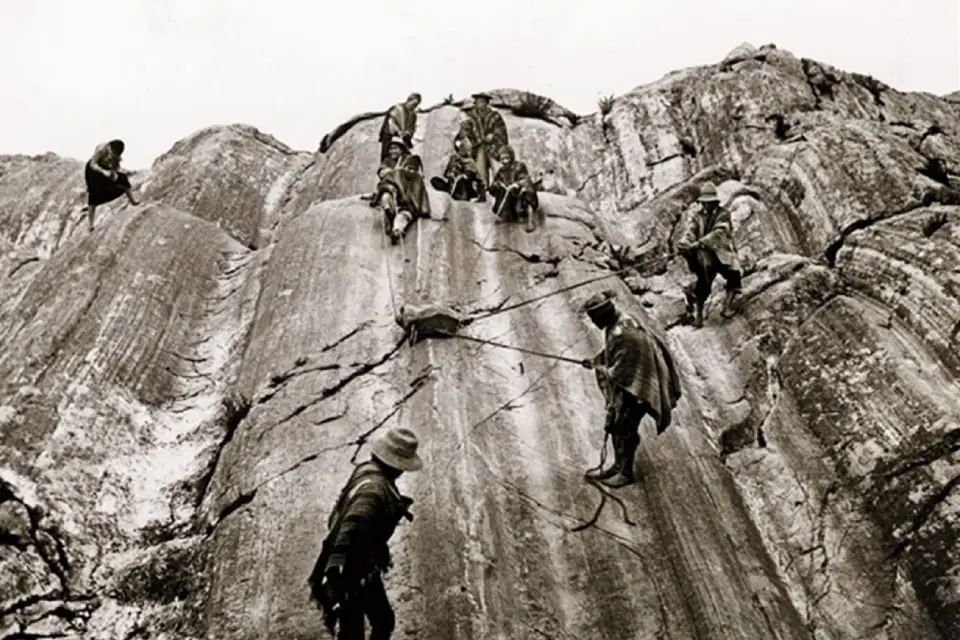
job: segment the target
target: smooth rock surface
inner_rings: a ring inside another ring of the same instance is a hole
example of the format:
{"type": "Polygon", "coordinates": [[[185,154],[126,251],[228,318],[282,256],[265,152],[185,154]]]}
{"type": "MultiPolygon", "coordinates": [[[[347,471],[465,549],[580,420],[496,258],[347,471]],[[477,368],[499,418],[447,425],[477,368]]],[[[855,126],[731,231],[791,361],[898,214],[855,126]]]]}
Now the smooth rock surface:
{"type": "MultiPolygon", "coordinates": [[[[397,638],[450,640],[491,638],[930,639],[960,637],[960,237],[960,109],[943,97],[899,92],[879,82],[768,46],[741,46],[716,65],[681,70],[616,99],[609,113],[577,116],[550,101],[515,90],[490,91],[507,122],[512,144],[534,174],[547,175],[536,232],[494,223],[489,205],[467,204],[430,189],[432,218],[419,221],[400,246],[390,246],[377,213],[359,198],[376,187],[378,113],[334,130],[317,153],[297,152],[248,125],[212,126],[182,139],[134,181],[145,202],[102,206],[92,236],[79,221],[83,197],[82,159],[0,157],[0,638],[317,638],[325,632],[305,586],[338,491],[376,430],[402,424],[420,435],[424,469],[399,480],[417,518],[398,527],[387,585],[398,616],[397,638]],[[603,337],[576,308],[584,295],[612,286],[624,307],[668,341],[683,381],[672,428],[658,438],[647,420],[636,466],[639,484],[604,495],[581,477],[600,455],[603,404],[591,371],[547,356],[583,359],[597,353],[603,337]],[[687,271],[672,249],[703,180],[713,180],[731,211],[746,273],[740,314],[726,321],[719,316],[717,283],[701,330],[680,324],[687,271]],[[536,355],[455,338],[409,342],[396,317],[401,303],[447,306],[474,320],[457,333],[546,354],[536,355]]],[[[414,141],[429,177],[441,171],[463,112],[455,101],[424,109],[414,141]]]]}

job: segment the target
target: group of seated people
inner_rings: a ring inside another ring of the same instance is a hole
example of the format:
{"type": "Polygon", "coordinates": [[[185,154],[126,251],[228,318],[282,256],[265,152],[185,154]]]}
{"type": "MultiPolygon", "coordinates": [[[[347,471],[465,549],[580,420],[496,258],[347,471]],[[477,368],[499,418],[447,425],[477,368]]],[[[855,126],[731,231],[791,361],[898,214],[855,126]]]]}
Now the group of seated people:
{"type": "MultiPolygon", "coordinates": [[[[473,96],[475,101],[454,140],[454,148],[442,176],[434,176],[429,182],[435,189],[446,192],[459,201],[485,202],[487,192],[494,197],[493,211],[498,221],[511,222],[525,221],[527,232],[535,229],[535,213],[539,207],[537,186],[524,162],[517,161],[515,151],[508,143],[506,127],[500,114],[489,106],[490,95],[480,93],[473,96]],[[489,176],[491,158],[495,158],[500,164],[491,181],[489,176]]],[[[395,105],[386,115],[381,131],[381,165],[377,173],[379,180],[376,193],[371,197],[371,206],[381,206],[384,217],[384,231],[395,245],[403,236],[418,217],[430,217],[430,208],[423,177],[423,165],[419,156],[412,153],[412,136],[416,127],[416,110],[419,104],[419,94],[414,93],[403,103],[395,105]]]]}

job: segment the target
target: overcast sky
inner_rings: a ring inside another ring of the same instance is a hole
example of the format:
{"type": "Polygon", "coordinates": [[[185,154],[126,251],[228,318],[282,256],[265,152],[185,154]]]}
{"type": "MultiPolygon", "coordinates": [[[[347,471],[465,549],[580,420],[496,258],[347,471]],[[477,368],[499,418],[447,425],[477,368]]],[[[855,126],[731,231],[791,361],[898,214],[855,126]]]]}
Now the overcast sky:
{"type": "Polygon", "coordinates": [[[594,112],[599,95],[622,94],[678,68],[715,62],[744,40],[758,46],[767,43],[852,71],[870,74],[898,89],[927,91],[940,95],[960,89],[960,17],[957,0],[481,0],[264,0],[0,0],[0,88],[0,153],[56,153],[85,159],[99,142],[118,136],[127,142],[125,165],[143,169],[177,140],[210,124],[246,122],[297,148],[313,151],[324,134],[356,112],[383,109],[417,89],[429,106],[452,92],[458,98],[480,89],[521,88],[545,94],[578,113],[594,112]]]}

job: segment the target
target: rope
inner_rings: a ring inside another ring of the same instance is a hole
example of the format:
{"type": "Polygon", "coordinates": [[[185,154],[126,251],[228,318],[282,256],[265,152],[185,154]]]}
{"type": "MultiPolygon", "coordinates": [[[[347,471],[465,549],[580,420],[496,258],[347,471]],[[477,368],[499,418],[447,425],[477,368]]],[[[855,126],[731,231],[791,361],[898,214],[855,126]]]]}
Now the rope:
{"type": "Polygon", "coordinates": [[[583,360],[541,352],[511,345],[500,343],[485,339],[467,335],[457,334],[452,334],[438,329],[437,332],[447,337],[452,337],[483,344],[485,344],[532,355],[563,362],[567,362],[583,366],[583,360]]]}
{"type": "Polygon", "coordinates": [[[605,431],[603,442],[600,454],[600,459],[598,465],[588,470],[587,473],[598,472],[602,470],[606,462],[607,456],[607,445],[610,438],[610,432],[605,431]]]}
{"type": "MultiPolygon", "coordinates": [[[[394,318],[397,314],[397,310],[396,299],[394,291],[393,282],[392,270],[390,266],[390,261],[393,253],[387,249],[386,242],[386,228],[381,235],[381,246],[388,282],[388,286],[394,318]]],[[[383,211],[380,209],[380,219],[381,225],[385,227],[386,221],[383,211]]]]}
{"type": "Polygon", "coordinates": [[[670,261],[676,255],[671,253],[661,257],[655,258],[625,267],[600,276],[569,285],[542,295],[475,316],[466,320],[464,324],[471,324],[476,321],[481,320],[537,302],[578,288],[593,283],[639,268],[665,260],[670,261]]]}

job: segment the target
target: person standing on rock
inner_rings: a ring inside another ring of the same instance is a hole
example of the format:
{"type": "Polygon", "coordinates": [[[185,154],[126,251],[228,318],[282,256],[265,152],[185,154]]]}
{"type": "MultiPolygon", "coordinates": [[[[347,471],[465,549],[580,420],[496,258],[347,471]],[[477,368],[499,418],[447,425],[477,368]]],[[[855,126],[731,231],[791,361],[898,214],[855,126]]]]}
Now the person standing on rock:
{"type": "Polygon", "coordinates": [[[414,500],[401,495],[396,485],[397,478],[404,472],[413,472],[423,468],[416,435],[407,428],[393,428],[371,443],[371,459],[357,466],[342,491],[328,521],[328,533],[317,561],[308,580],[312,596],[323,612],[325,624],[331,635],[339,622],[338,640],[364,640],[364,617],[371,623],[371,640],[388,640],[395,627],[395,614],[389,602],[381,576],[393,566],[388,543],[401,519],[414,520],[409,508],[414,500]]]}
{"type": "Polygon", "coordinates": [[[478,93],[473,95],[474,105],[469,111],[469,117],[463,122],[455,139],[465,138],[470,141],[479,174],[483,180],[484,190],[490,185],[490,163],[492,159],[497,157],[500,148],[508,144],[509,140],[505,122],[501,114],[491,108],[489,104],[491,97],[485,93],[478,93]]]}
{"type": "Polygon", "coordinates": [[[399,103],[391,107],[385,115],[379,134],[379,140],[381,144],[381,162],[387,157],[391,141],[395,138],[400,138],[408,149],[413,149],[413,137],[415,133],[417,124],[417,109],[421,102],[421,94],[412,92],[403,103],[399,103]]]}
{"type": "Polygon", "coordinates": [[[408,228],[416,218],[429,217],[431,212],[429,198],[424,182],[422,161],[418,155],[405,153],[405,146],[400,138],[394,138],[388,149],[388,156],[378,172],[379,181],[376,193],[371,201],[372,206],[381,205],[384,217],[384,231],[390,238],[394,245],[404,236],[408,228]]]}
{"type": "Polygon", "coordinates": [[[431,178],[431,183],[437,190],[450,193],[454,200],[485,202],[485,188],[472,155],[472,145],[468,139],[462,138],[454,142],[455,149],[449,158],[442,177],[431,178]]]}
{"type": "Polygon", "coordinates": [[[723,303],[722,316],[729,317],[733,311],[734,300],[741,292],[741,268],[735,241],[730,211],[721,205],[716,186],[710,181],[702,184],[699,199],[700,208],[693,216],[677,243],[677,249],[686,260],[688,267],[696,277],[696,281],[684,289],[687,305],[687,314],[697,328],[703,326],[703,307],[711,292],[712,284],[718,273],[726,281],[726,295],[723,303]]]}
{"type": "Polygon", "coordinates": [[[494,211],[500,220],[509,221],[526,220],[526,232],[534,231],[534,214],[539,207],[538,195],[525,163],[516,160],[515,153],[510,145],[501,147],[498,158],[501,164],[488,191],[494,196],[494,211]]]}
{"type": "Polygon", "coordinates": [[[656,336],[648,331],[634,318],[618,309],[613,301],[615,294],[608,289],[589,297],[581,307],[596,327],[604,331],[604,349],[592,359],[583,361],[583,366],[594,370],[598,385],[605,398],[606,414],[604,430],[612,439],[615,457],[612,465],[604,470],[598,469],[587,471],[585,475],[615,489],[635,482],[633,467],[636,450],[640,443],[639,426],[644,416],[649,414],[656,420],[658,436],[670,425],[673,409],[682,395],[679,380],[670,351],[656,336]]]}
{"type": "Polygon", "coordinates": [[[139,204],[132,194],[132,189],[127,173],[120,168],[121,159],[125,148],[125,143],[119,139],[115,139],[98,145],[85,167],[85,180],[88,198],[87,210],[88,228],[91,233],[94,229],[96,208],[100,205],[111,202],[124,195],[133,206],[139,204]]]}

